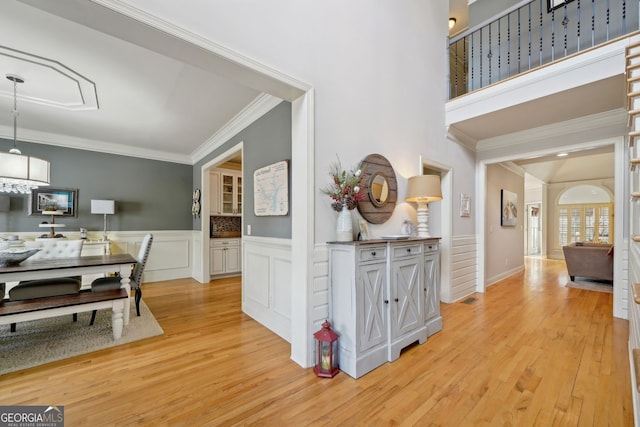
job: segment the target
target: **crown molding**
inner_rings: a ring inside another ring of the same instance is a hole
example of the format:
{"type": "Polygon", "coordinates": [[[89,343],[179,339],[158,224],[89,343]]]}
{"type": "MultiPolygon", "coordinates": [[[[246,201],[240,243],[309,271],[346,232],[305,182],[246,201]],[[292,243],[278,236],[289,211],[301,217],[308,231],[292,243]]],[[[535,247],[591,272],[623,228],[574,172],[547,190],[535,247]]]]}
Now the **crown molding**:
{"type": "MultiPolygon", "coordinates": [[[[192,165],[190,156],[165,151],[144,149],[126,145],[91,139],[80,138],[71,136],[37,131],[21,128],[19,132],[19,137],[18,144],[21,142],[27,142],[81,150],[154,160],[192,165]]],[[[0,126],[0,138],[4,138],[9,140],[13,140],[13,128],[6,126],[0,126]]]]}
{"type": "Polygon", "coordinates": [[[511,161],[507,161],[505,162],[498,163],[498,164],[507,170],[519,176],[524,177],[525,175],[526,170],[511,161]]]}
{"type": "Polygon", "coordinates": [[[476,151],[477,141],[476,139],[468,135],[462,131],[456,128],[454,124],[447,127],[446,138],[467,148],[474,152],[476,151]]]}
{"type": "Polygon", "coordinates": [[[195,150],[191,154],[190,158],[191,164],[195,164],[209,154],[214,150],[231,139],[241,131],[278,105],[284,100],[264,93],[258,96],[248,105],[228,122],[206,141],[195,150]]]}
{"type": "Polygon", "coordinates": [[[621,108],[609,111],[554,124],[542,126],[537,128],[530,129],[479,141],[476,147],[476,151],[480,152],[516,146],[525,144],[529,144],[533,141],[537,141],[583,133],[587,135],[595,130],[609,127],[620,128],[625,133],[627,128],[627,113],[625,109],[621,108]]]}

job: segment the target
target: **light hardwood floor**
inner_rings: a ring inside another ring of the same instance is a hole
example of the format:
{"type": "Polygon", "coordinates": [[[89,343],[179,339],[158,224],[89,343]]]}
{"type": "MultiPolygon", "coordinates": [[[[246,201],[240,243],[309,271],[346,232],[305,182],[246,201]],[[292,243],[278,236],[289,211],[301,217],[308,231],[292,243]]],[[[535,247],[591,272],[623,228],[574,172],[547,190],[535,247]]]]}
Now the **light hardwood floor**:
{"type": "Polygon", "coordinates": [[[342,372],[332,379],[321,379],[290,361],[288,344],[240,312],[240,280],[228,279],[202,285],[189,279],[144,284],[144,298],[164,330],[164,335],[0,377],[0,405],[65,405],[66,426],[148,425],[159,426],[241,425],[288,426],[318,425],[521,426],[631,426],[633,420],[627,351],[628,321],[612,318],[612,294],[565,288],[567,278],[564,262],[527,259],[525,272],[492,286],[473,303],[443,304],[444,330],[423,344],[408,348],[397,361],[388,363],[355,381],[342,372]]]}

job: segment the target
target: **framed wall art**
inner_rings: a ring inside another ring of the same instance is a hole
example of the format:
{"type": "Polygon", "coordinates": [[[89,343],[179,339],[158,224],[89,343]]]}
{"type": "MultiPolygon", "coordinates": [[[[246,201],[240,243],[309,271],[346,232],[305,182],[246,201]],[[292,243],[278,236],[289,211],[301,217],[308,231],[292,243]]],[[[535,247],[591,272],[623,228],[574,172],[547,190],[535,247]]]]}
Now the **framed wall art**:
{"type": "Polygon", "coordinates": [[[288,162],[285,160],[255,170],[253,175],[254,185],[254,214],[257,216],[278,216],[287,215],[289,210],[288,185],[288,162]]]}
{"type": "Polygon", "coordinates": [[[517,224],[517,206],[518,194],[502,189],[501,192],[501,226],[508,227],[515,227],[517,224]]]}
{"type": "Polygon", "coordinates": [[[52,213],[63,216],[76,216],[77,204],[77,189],[62,189],[56,188],[44,187],[31,190],[29,200],[29,215],[51,215],[52,213]]]}

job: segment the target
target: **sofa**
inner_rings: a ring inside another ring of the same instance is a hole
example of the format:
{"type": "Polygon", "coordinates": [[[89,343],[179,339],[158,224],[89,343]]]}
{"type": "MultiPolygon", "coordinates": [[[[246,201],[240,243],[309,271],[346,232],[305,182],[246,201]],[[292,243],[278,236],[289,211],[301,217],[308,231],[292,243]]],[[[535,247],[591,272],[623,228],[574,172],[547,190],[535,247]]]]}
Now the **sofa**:
{"type": "Polygon", "coordinates": [[[568,271],[571,281],[575,281],[575,276],[613,281],[613,245],[606,243],[578,242],[574,242],[569,245],[563,247],[564,256],[568,271]]]}

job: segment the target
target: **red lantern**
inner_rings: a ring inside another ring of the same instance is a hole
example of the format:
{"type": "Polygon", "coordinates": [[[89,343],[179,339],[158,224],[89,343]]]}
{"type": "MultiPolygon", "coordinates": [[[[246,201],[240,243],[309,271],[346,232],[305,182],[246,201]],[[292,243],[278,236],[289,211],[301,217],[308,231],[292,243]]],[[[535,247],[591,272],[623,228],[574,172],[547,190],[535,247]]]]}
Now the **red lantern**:
{"type": "Polygon", "coordinates": [[[315,360],[314,371],[318,377],[332,378],[334,376],[339,372],[338,357],[338,340],[339,336],[336,332],[332,330],[329,322],[325,321],[322,325],[322,329],[313,334],[316,342],[315,349],[315,360]]]}

